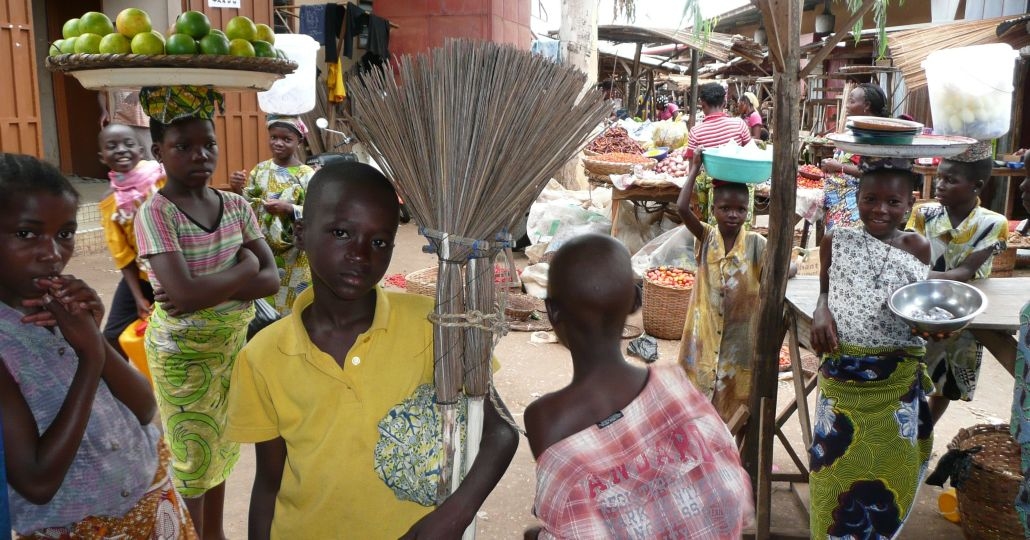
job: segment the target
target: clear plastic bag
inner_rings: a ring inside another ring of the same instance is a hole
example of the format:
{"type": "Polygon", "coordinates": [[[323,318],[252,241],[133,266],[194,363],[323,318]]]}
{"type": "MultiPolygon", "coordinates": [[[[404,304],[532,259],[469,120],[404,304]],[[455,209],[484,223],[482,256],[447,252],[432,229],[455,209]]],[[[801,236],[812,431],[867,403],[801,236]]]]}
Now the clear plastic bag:
{"type": "Polygon", "coordinates": [[[680,226],[664,233],[647,243],[632,257],[631,261],[635,274],[642,278],[648,269],[660,266],[669,266],[695,270],[697,266],[694,253],[695,238],[685,226],[680,226]]]}

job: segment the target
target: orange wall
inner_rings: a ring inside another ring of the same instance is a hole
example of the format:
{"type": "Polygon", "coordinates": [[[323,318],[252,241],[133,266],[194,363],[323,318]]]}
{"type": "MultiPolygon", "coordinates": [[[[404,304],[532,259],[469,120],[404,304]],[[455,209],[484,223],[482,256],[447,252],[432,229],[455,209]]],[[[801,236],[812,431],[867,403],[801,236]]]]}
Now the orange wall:
{"type": "Polygon", "coordinates": [[[400,27],[390,31],[390,54],[410,54],[441,46],[446,38],[469,38],[511,44],[528,50],[532,39],[530,28],[531,0],[376,0],[373,9],[375,14],[388,19],[400,27]]]}

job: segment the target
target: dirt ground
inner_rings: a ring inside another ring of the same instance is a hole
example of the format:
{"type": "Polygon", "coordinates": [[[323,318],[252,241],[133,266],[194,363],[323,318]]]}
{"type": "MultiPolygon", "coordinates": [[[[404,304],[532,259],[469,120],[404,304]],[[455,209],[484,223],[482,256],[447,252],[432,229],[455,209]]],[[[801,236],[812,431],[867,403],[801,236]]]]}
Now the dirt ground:
{"type": "MultiPolygon", "coordinates": [[[[512,332],[502,339],[495,352],[503,367],[495,376],[496,388],[520,424],[525,407],[537,397],[565,385],[571,377],[571,364],[566,350],[555,344],[531,344],[529,333],[512,332]]],[[[478,525],[479,537],[485,539],[503,539],[520,538],[523,530],[536,522],[531,513],[535,490],[534,464],[527,444],[523,438],[514,460],[506,474],[480,511],[478,525]]],[[[1012,379],[994,359],[985,354],[980,382],[981,391],[972,403],[954,403],[937,427],[931,469],[959,429],[981,423],[1007,422],[1011,400],[1012,379]]],[[[249,494],[254,472],[253,450],[248,446],[228,483],[225,528],[229,538],[245,539],[249,494]]],[[[961,528],[943,519],[937,512],[937,497],[941,489],[925,485],[920,492],[918,504],[902,534],[902,539],[961,538],[961,528]]],[[[387,274],[406,274],[435,264],[435,256],[421,253],[424,244],[414,224],[401,226],[393,261],[387,274]]],[[[111,297],[119,276],[108,256],[103,254],[74,257],[67,270],[83,278],[97,289],[106,301],[111,297]]],[[[785,485],[776,485],[773,500],[773,527],[794,527],[807,525],[807,517],[802,516],[785,485]]],[[[673,363],[679,342],[661,340],[659,363],[673,363]]],[[[776,464],[784,472],[792,471],[790,460],[781,448],[776,446],[776,464]]],[[[780,404],[794,397],[791,381],[780,381],[780,404]]],[[[801,438],[798,423],[793,420],[784,427],[789,437],[799,446],[801,438]]],[[[642,325],[638,313],[629,323],[642,325]]],[[[801,486],[802,495],[807,497],[807,486],[801,486]]],[[[526,263],[523,258],[517,262],[523,267],[526,263]]],[[[814,392],[809,400],[814,408],[814,392]]]]}

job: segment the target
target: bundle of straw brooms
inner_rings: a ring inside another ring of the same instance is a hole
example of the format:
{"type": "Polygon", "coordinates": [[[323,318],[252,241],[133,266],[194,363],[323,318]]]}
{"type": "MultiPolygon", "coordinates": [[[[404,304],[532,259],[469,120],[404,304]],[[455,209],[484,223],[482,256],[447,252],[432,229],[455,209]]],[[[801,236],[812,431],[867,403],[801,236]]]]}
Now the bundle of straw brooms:
{"type": "Polygon", "coordinates": [[[387,176],[396,184],[439,261],[434,326],[435,391],[442,418],[442,447],[445,457],[437,498],[440,503],[453,491],[478,452],[482,428],[484,399],[491,393],[491,362],[493,346],[505,330],[503,311],[495,304],[494,259],[510,246],[509,227],[527,210],[553,175],[588,143],[611,111],[598,90],[585,90],[586,76],[577,70],[512,47],[485,42],[453,40],[427,54],[399,58],[395,70],[372,70],[347,88],[353,103],[350,125],[387,176]],[[461,449],[455,406],[463,392],[468,398],[468,421],[465,452],[461,449]]]}

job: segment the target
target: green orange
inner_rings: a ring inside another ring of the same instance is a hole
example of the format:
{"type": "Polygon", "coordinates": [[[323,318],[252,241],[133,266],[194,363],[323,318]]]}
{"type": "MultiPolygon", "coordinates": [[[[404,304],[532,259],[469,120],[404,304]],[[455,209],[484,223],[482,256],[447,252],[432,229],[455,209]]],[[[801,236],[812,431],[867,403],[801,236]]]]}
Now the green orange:
{"type": "Polygon", "coordinates": [[[198,53],[197,41],[190,35],[181,33],[177,33],[168,37],[165,43],[165,48],[166,54],[173,55],[193,55],[198,53]]]}
{"type": "Polygon", "coordinates": [[[249,41],[242,39],[234,39],[230,41],[229,48],[229,54],[242,57],[252,57],[256,56],[255,48],[249,41]]]}
{"type": "Polygon", "coordinates": [[[203,13],[196,11],[186,11],[177,18],[175,23],[176,33],[186,34],[196,39],[200,39],[207,35],[211,30],[211,24],[209,18],[203,13]]]}
{"type": "Polygon", "coordinates": [[[248,41],[256,40],[257,28],[252,20],[244,16],[237,16],[230,19],[225,28],[225,34],[231,40],[240,39],[248,41]]]}
{"type": "Polygon", "coordinates": [[[273,45],[267,42],[259,40],[256,40],[250,43],[253,47],[257,57],[274,58],[277,56],[273,45]]]}
{"type": "Polygon", "coordinates": [[[201,54],[216,55],[230,55],[230,41],[220,32],[216,33],[213,29],[208,35],[199,40],[199,46],[201,54]]]}

